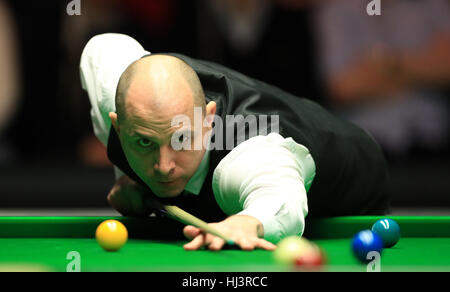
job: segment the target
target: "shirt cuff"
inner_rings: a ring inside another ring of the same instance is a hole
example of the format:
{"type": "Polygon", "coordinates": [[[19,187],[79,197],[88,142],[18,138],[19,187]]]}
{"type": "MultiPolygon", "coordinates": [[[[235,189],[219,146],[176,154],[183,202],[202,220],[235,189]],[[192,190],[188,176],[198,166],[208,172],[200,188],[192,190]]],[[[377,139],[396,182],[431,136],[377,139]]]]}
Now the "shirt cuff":
{"type": "Polygon", "coordinates": [[[264,228],[264,239],[274,243],[278,242],[282,238],[292,235],[296,235],[300,236],[303,234],[305,225],[305,217],[308,211],[307,206],[307,202],[294,201],[290,201],[282,204],[273,203],[273,204],[262,206],[253,206],[238,213],[238,215],[244,215],[253,217],[260,221],[264,228]]]}
{"type": "Polygon", "coordinates": [[[263,226],[264,232],[264,239],[274,243],[278,242],[283,236],[282,231],[281,225],[277,220],[276,221],[274,216],[269,216],[261,214],[261,212],[257,210],[251,210],[247,209],[238,213],[237,215],[244,215],[253,217],[260,221],[263,226]]]}

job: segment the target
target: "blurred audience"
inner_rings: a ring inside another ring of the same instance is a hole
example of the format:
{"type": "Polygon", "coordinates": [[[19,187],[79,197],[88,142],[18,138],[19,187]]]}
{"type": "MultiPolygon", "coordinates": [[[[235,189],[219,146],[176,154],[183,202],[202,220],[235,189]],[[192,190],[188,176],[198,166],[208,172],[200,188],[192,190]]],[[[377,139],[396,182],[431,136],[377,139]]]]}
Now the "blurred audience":
{"type": "Polygon", "coordinates": [[[342,115],[369,131],[380,143],[392,159],[401,159],[407,157],[411,150],[418,147],[427,151],[436,151],[448,147],[449,118],[448,97],[445,91],[450,84],[450,2],[446,0],[393,0],[381,1],[381,16],[369,16],[366,12],[366,6],[371,1],[351,0],[342,1],[324,0],[316,3],[314,19],[315,32],[318,43],[318,57],[320,61],[320,73],[323,83],[327,90],[331,105],[342,115]]]}
{"type": "Polygon", "coordinates": [[[12,147],[8,143],[5,132],[11,121],[18,105],[20,94],[20,76],[16,44],[17,43],[15,22],[8,6],[3,0],[0,0],[0,165],[6,162],[12,158],[12,147]]]}
{"type": "Polygon", "coordinates": [[[185,1],[167,0],[95,0],[83,2],[81,17],[64,16],[62,20],[62,28],[61,33],[62,49],[59,62],[61,69],[60,88],[64,91],[59,94],[64,97],[68,110],[67,115],[74,125],[73,132],[79,141],[76,149],[77,157],[83,164],[96,167],[110,166],[106,153],[106,147],[97,140],[92,132],[89,113],[90,106],[85,92],[81,90],[78,73],[81,51],[88,40],[94,35],[107,32],[118,32],[127,34],[137,39],[151,51],[174,51],[192,54],[192,33],[188,33],[194,26],[184,24],[194,18],[189,11],[189,6],[196,7],[185,1]],[[190,37],[190,42],[185,40],[190,37]]]}
{"type": "Polygon", "coordinates": [[[216,22],[218,29],[225,40],[236,53],[242,55],[248,55],[252,52],[258,49],[259,43],[266,31],[271,10],[272,10],[271,0],[211,0],[206,2],[210,7],[211,11],[215,16],[216,22]]]}
{"type": "Polygon", "coordinates": [[[385,150],[394,156],[401,157],[418,145],[430,149],[439,149],[448,145],[448,98],[443,91],[450,83],[450,27],[449,2],[445,0],[382,0],[382,16],[370,16],[365,12],[368,1],[352,0],[197,0],[100,0],[82,1],[82,16],[69,16],[65,14],[65,1],[31,2],[22,6],[11,0],[12,16],[7,12],[7,7],[0,1],[0,138],[12,117],[19,97],[19,88],[23,88],[24,98],[18,113],[13,131],[28,134],[15,136],[16,148],[30,157],[43,157],[49,155],[75,158],[88,165],[99,166],[109,165],[104,146],[94,138],[91,127],[88,100],[80,87],[78,66],[82,48],[93,35],[106,32],[115,32],[128,34],[137,39],[151,52],[177,52],[220,63],[251,76],[275,85],[296,95],[312,99],[335,109],[338,113],[365,128],[381,143],[385,150]],[[19,49],[15,48],[14,20],[17,24],[19,49]],[[19,71],[23,71],[24,86],[19,85],[19,71]],[[17,50],[21,62],[14,57],[17,50]]]}
{"type": "Polygon", "coordinates": [[[245,74],[277,86],[294,94],[319,101],[318,88],[314,71],[315,67],[314,60],[314,45],[309,24],[309,7],[297,2],[293,4],[285,0],[198,0],[197,5],[197,57],[222,64],[245,74]]]}
{"type": "Polygon", "coordinates": [[[63,160],[67,158],[63,155],[72,148],[73,141],[70,131],[71,130],[65,119],[66,108],[63,104],[63,97],[59,96],[58,88],[59,80],[59,62],[58,58],[60,51],[59,34],[61,13],[65,13],[65,6],[60,5],[61,1],[13,1],[8,2],[17,30],[16,36],[18,40],[15,50],[20,59],[19,63],[14,65],[21,73],[20,93],[22,98],[9,132],[11,141],[17,154],[16,161],[31,163],[35,160],[41,160],[45,157],[58,157],[54,160],[63,160]]]}
{"type": "MultiPolygon", "coordinates": [[[[312,49],[307,19],[305,10],[292,11],[288,5],[280,4],[286,0],[232,0],[216,1],[198,0],[194,1],[176,0],[98,0],[82,1],[81,16],[70,16],[65,13],[67,3],[55,0],[44,2],[22,2],[9,0],[13,18],[17,21],[18,41],[21,46],[16,50],[20,58],[20,64],[9,65],[23,73],[23,101],[12,124],[12,139],[21,161],[32,162],[38,160],[61,162],[75,160],[87,165],[103,167],[109,165],[105,147],[93,137],[90,119],[90,108],[88,100],[80,85],[78,66],[82,48],[93,35],[106,32],[115,32],[127,34],[140,41],[143,46],[152,52],[177,52],[195,57],[218,62],[242,72],[276,85],[293,93],[312,98],[316,96],[314,79],[310,73],[313,68],[312,49]],[[288,37],[293,29],[295,37],[288,37]]],[[[1,30],[7,29],[8,25],[1,25],[1,30]]],[[[13,43],[1,41],[0,45],[13,43]]],[[[9,72],[6,65],[1,67],[9,72]]],[[[11,73],[6,78],[14,78],[11,73]]],[[[0,90],[7,90],[2,85],[0,90]]],[[[8,81],[9,86],[15,84],[8,81]]],[[[12,98],[15,94],[7,94],[12,98]]]]}
{"type": "MultiPolygon", "coordinates": [[[[94,167],[110,166],[105,146],[93,135],[88,98],[80,86],[79,67],[81,52],[87,41],[94,35],[107,32],[123,33],[132,36],[151,52],[176,52],[219,63],[248,75],[279,87],[298,96],[315,100],[368,130],[380,143],[388,155],[396,159],[415,157],[411,154],[417,146],[437,155],[439,160],[442,148],[448,155],[450,62],[450,2],[446,0],[381,0],[381,16],[368,16],[365,9],[370,0],[104,0],[81,0],[81,16],[70,16],[65,13],[68,0],[28,1],[0,0],[0,165],[10,165],[16,161],[28,164],[57,165],[70,168],[76,163],[94,167]],[[15,151],[17,160],[11,160],[15,151]]],[[[419,177],[434,176],[441,186],[430,188],[446,195],[448,184],[428,169],[435,169],[436,161],[432,161],[429,168],[418,167],[419,177]]],[[[395,182],[398,190],[404,190],[408,202],[411,188],[423,185],[418,178],[412,183],[408,179],[395,182]]],[[[410,177],[409,170],[400,175],[410,177]]],[[[438,167],[435,173],[446,173],[438,167]]]]}
{"type": "Polygon", "coordinates": [[[83,2],[81,17],[66,16],[62,18],[61,40],[62,44],[61,56],[59,61],[61,69],[60,87],[63,91],[60,95],[64,97],[66,105],[68,109],[67,114],[68,118],[74,125],[72,131],[75,135],[77,142],[75,153],[76,157],[82,164],[94,167],[102,167],[111,165],[106,153],[106,147],[95,137],[89,124],[90,118],[90,106],[85,94],[80,86],[79,77],[79,66],[80,56],[84,46],[91,35],[98,31],[99,32],[119,29],[124,19],[123,15],[118,7],[121,2],[118,0],[95,0],[83,2]]]}

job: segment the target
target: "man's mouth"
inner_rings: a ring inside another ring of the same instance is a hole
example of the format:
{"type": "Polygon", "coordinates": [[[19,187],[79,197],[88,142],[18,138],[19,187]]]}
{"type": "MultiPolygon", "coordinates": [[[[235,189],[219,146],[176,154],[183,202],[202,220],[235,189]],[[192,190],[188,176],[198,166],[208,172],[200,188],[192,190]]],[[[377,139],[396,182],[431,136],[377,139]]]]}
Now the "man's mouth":
{"type": "Polygon", "coordinates": [[[176,179],[172,179],[174,180],[158,180],[158,183],[162,184],[167,185],[174,183],[176,179]]]}

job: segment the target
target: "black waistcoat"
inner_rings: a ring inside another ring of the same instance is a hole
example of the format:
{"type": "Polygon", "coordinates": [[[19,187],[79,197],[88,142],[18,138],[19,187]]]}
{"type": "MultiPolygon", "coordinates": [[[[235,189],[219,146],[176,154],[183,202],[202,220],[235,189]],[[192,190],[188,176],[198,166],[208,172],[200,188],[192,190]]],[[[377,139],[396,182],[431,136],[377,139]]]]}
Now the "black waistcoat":
{"type": "MultiPolygon", "coordinates": [[[[251,78],[230,69],[214,63],[198,60],[179,54],[170,54],[183,60],[195,70],[202,84],[207,102],[215,101],[217,105],[216,115],[225,120],[226,115],[279,115],[279,133],[284,137],[291,137],[298,143],[308,148],[316,164],[316,175],[308,194],[309,216],[315,217],[345,215],[382,214],[388,210],[387,183],[387,172],[384,157],[378,144],[362,129],[331,114],[319,105],[309,100],[292,95],[266,83],[251,78]]],[[[176,205],[190,213],[210,222],[226,218],[215,200],[212,190],[212,174],[219,162],[230,151],[224,150],[211,150],[209,172],[199,196],[183,194],[174,199],[158,199],[163,203],[176,205]]],[[[111,161],[130,177],[144,185],[128,164],[115,131],[111,129],[108,144],[108,156],[111,161]]],[[[226,140],[230,131],[225,130],[223,139],[226,140]]],[[[148,195],[156,198],[149,189],[148,195]]]]}

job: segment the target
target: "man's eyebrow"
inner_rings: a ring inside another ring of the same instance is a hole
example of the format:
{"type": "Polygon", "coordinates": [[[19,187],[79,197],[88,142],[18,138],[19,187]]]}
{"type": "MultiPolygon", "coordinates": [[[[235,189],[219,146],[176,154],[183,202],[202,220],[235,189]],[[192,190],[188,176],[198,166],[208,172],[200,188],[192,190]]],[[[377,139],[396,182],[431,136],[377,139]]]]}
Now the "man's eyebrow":
{"type": "Polygon", "coordinates": [[[143,137],[151,139],[156,139],[156,137],[155,136],[144,133],[134,130],[130,132],[127,134],[131,137],[143,137]]]}
{"type": "MultiPolygon", "coordinates": [[[[131,130],[128,135],[133,138],[138,137],[144,137],[150,139],[155,140],[159,139],[156,136],[150,135],[146,133],[140,132],[137,130],[131,130]]],[[[172,135],[178,132],[179,133],[183,133],[183,134],[187,133],[194,134],[194,129],[190,128],[180,128],[169,135],[172,135]]]]}
{"type": "Polygon", "coordinates": [[[173,134],[176,132],[187,133],[191,133],[192,135],[195,131],[193,129],[189,129],[185,128],[187,129],[180,129],[174,132],[173,134]]]}

